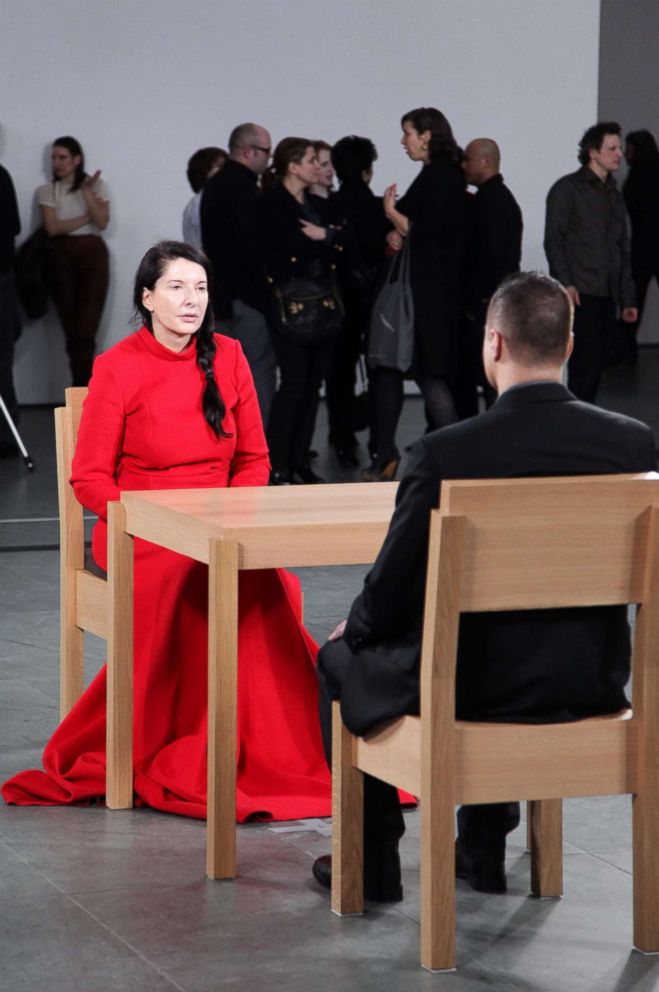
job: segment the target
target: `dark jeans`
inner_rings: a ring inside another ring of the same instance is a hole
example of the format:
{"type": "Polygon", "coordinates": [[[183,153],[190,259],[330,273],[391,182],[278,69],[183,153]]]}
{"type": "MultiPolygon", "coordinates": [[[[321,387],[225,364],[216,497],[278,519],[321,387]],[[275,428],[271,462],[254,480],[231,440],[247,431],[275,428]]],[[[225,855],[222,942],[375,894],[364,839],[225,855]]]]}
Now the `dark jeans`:
{"type": "Polygon", "coordinates": [[[74,386],[84,386],[88,384],[91,373],[96,344],[96,337],[107,293],[109,281],[108,250],[102,238],[95,235],[64,235],[53,238],[51,278],[51,294],[64,332],[74,386]]]}
{"type": "Polygon", "coordinates": [[[594,403],[598,390],[602,372],[606,364],[608,348],[616,330],[616,309],[613,299],[580,294],[580,305],[575,307],[574,326],[574,349],[568,365],[568,387],[578,399],[594,403]]]}
{"type": "MultiPolygon", "coordinates": [[[[463,806],[458,809],[458,832],[470,858],[477,860],[501,860],[505,856],[505,836],[517,827],[520,818],[519,803],[498,803],[463,806]]],[[[364,840],[366,856],[388,841],[397,841],[403,834],[405,829],[397,788],[368,775],[364,775],[364,840]]],[[[341,698],[341,690],[347,667],[353,657],[348,645],[342,642],[345,650],[332,652],[332,671],[322,666],[322,653],[317,671],[319,686],[319,717],[326,759],[331,770],[332,713],[331,708],[332,701],[341,698]]]]}
{"type": "Polygon", "coordinates": [[[299,469],[307,463],[314,430],[319,402],[319,390],[325,376],[333,343],[310,347],[293,343],[276,331],[273,334],[273,343],[280,371],[280,384],[272,404],[266,432],[273,470],[299,469]]]}

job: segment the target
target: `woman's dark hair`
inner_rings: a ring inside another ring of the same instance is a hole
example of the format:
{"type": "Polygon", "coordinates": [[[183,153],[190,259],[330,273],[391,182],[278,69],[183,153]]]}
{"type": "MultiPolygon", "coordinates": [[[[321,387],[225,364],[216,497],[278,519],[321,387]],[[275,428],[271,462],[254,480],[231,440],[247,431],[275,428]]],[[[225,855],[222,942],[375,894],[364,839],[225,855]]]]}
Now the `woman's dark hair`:
{"type": "Polygon", "coordinates": [[[314,145],[312,141],[308,139],[299,137],[284,137],[277,145],[274,151],[271,170],[276,178],[281,181],[286,175],[289,167],[291,163],[301,163],[308,148],[314,145]]]}
{"type": "MultiPolygon", "coordinates": [[[[82,147],[78,141],[73,136],[62,136],[53,141],[52,148],[59,147],[65,148],[72,156],[80,156],[80,161],[76,168],[73,185],[71,191],[75,191],[79,189],[83,181],[86,177],[84,155],[82,147]]],[[[53,181],[57,181],[57,176],[53,175],[53,181]]]]}
{"type": "Polygon", "coordinates": [[[630,162],[630,168],[634,169],[638,168],[642,170],[657,170],[659,167],[659,150],[653,135],[647,130],[643,129],[637,131],[629,132],[626,136],[625,141],[627,145],[633,147],[633,155],[630,162]]]}
{"type": "Polygon", "coordinates": [[[362,180],[362,172],[369,171],[377,157],[377,149],[371,140],[365,137],[350,135],[339,139],[332,148],[332,162],[338,179],[341,183],[357,179],[362,180]]]}
{"type": "Polygon", "coordinates": [[[401,128],[407,121],[420,134],[428,130],[431,136],[428,147],[430,161],[442,160],[452,162],[459,165],[461,160],[461,152],[454,138],[451,126],[444,114],[436,108],[430,107],[422,107],[410,111],[401,117],[401,128]]]}
{"type": "Polygon", "coordinates": [[[331,153],[332,149],[332,145],[321,139],[316,140],[312,140],[310,143],[313,147],[316,153],[320,153],[321,150],[325,150],[331,153]]]}
{"type": "Polygon", "coordinates": [[[192,190],[196,193],[202,190],[206,183],[209,173],[221,159],[221,165],[228,157],[228,153],[219,147],[209,146],[197,150],[190,158],[188,162],[186,174],[192,190]]]}
{"type": "MultiPolygon", "coordinates": [[[[134,281],[133,302],[136,311],[149,331],[153,334],[152,314],[145,306],[142,297],[145,289],[153,290],[156,283],[163,274],[168,263],[181,259],[196,263],[204,269],[210,291],[212,276],[211,265],[205,254],[191,245],[182,242],[166,240],[158,243],[149,249],[140,262],[134,281]]],[[[202,400],[202,406],[205,419],[217,437],[228,437],[232,436],[223,430],[222,423],[226,412],[215,377],[213,364],[216,348],[214,337],[214,318],[211,305],[209,301],[203,320],[196,334],[196,364],[204,376],[205,384],[202,400]]]]}

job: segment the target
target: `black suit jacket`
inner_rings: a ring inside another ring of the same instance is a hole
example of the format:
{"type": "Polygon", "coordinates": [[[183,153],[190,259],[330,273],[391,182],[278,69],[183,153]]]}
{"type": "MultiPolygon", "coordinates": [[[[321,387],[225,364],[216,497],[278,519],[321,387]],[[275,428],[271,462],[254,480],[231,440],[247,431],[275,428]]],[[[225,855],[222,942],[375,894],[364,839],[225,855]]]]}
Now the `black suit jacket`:
{"type": "Polygon", "coordinates": [[[521,211],[514,197],[505,184],[501,174],[497,174],[484,183],[468,202],[468,219],[465,252],[465,269],[466,279],[464,305],[472,315],[481,318],[491,297],[501,281],[507,275],[519,271],[521,257],[523,224],[521,211]]]}
{"type": "Polygon", "coordinates": [[[264,254],[257,214],[257,206],[260,195],[257,175],[241,163],[229,159],[221,169],[206,184],[201,199],[200,214],[203,248],[211,263],[214,276],[212,302],[215,318],[223,320],[233,317],[232,300],[238,299],[269,316],[270,294],[265,272],[264,254]]]}
{"type": "MultiPolygon", "coordinates": [[[[508,389],[486,413],[423,437],[415,444],[398,491],[396,509],[384,544],[349,614],[344,640],[353,653],[345,674],[342,698],[351,712],[363,714],[360,732],[383,718],[383,691],[372,692],[378,681],[378,665],[371,651],[366,665],[360,666],[360,648],[404,637],[420,640],[430,512],[438,503],[440,480],[652,471],[656,466],[653,434],[645,424],[576,400],[566,388],[555,382],[538,382],[508,389]]],[[[630,642],[625,607],[590,608],[464,615],[461,621],[456,690],[456,711],[459,718],[550,722],[615,711],[627,704],[623,689],[629,677],[630,642]]],[[[386,680],[386,716],[418,711],[418,695],[410,695],[409,670],[386,680]]]]}

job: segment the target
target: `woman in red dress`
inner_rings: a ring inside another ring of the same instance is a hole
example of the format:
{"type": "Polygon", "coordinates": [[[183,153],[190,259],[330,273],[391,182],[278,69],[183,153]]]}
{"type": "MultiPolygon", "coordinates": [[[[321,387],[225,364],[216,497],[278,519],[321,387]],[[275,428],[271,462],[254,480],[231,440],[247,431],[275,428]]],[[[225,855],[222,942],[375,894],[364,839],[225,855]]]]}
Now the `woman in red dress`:
{"type": "MultiPolygon", "coordinates": [[[[267,485],[270,466],[257,399],[249,368],[237,341],[213,333],[213,317],[208,300],[209,264],[202,252],[179,242],[163,242],[146,252],[135,279],[134,303],[145,325],[97,358],[83,410],[71,482],[80,502],[99,516],[91,541],[94,559],[106,568],[107,504],[125,490],[267,485]]],[[[301,624],[299,584],[281,569],[241,573],[239,596],[239,737],[237,811],[240,822],[253,815],[281,819],[326,815],[330,813],[330,785],[318,727],[314,660],[316,645],[301,624]]],[[[207,676],[207,570],[204,565],[143,541],[135,540],[135,608],[134,785],[136,802],[169,812],[204,818],[206,810],[207,676]]],[[[54,733],[43,754],[44,771],[25,771],[6,782],[1,790],[6,802],[20,804],[65,804],[103,798],[105,787],[105,707],[106,675],[104,667],[54,733]]]]}

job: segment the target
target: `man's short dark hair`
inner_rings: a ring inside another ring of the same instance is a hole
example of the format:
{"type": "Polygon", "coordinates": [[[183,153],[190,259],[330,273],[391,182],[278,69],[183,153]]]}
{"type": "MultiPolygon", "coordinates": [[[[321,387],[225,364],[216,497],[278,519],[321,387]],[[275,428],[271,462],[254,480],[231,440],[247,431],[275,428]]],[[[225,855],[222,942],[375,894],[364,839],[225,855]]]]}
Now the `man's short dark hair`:
{"type": "Polygon", "coordinates": [[[337,140],[332,149],[332,162],[339,182],[344,182],[362,178],[362,173],[370,170],[377,157],[377,151],[372,141],[368,138],[354,135],[350,135],[337,140]]]}
{"type": "Polygon", "coordinates": [[[581,139],[579,146],[579,162],[583,165],[587,165],[590,160],[589,151],[598,151],[601,149],[605,136],[610,134],[620,136],[621,132],[620,126],[617,122],[611,121],[609,122],[599,122],[587,129],[581,139]]]}
{"type": "Polygon", "coordinates": [[[187,177],[192,189],[196,193],[203,189],[206,183],[209,173],[219,161],[222,165],[227,158],[227,152],[220,148],[215,146],[210,146],[199,149],[190,157],[187,167],[187,177]]]}
{"type": "Polygon", "coordinates": [[[527,366],[536,366],[560,363],[564,360],[573,322],[573,308],[567,293],[563,286],[549,275],[538,272],[519,272],[506,277],[496,290],[489,304],[487,322],[495,327],[503,336],[514,359],[527,366]]]}

